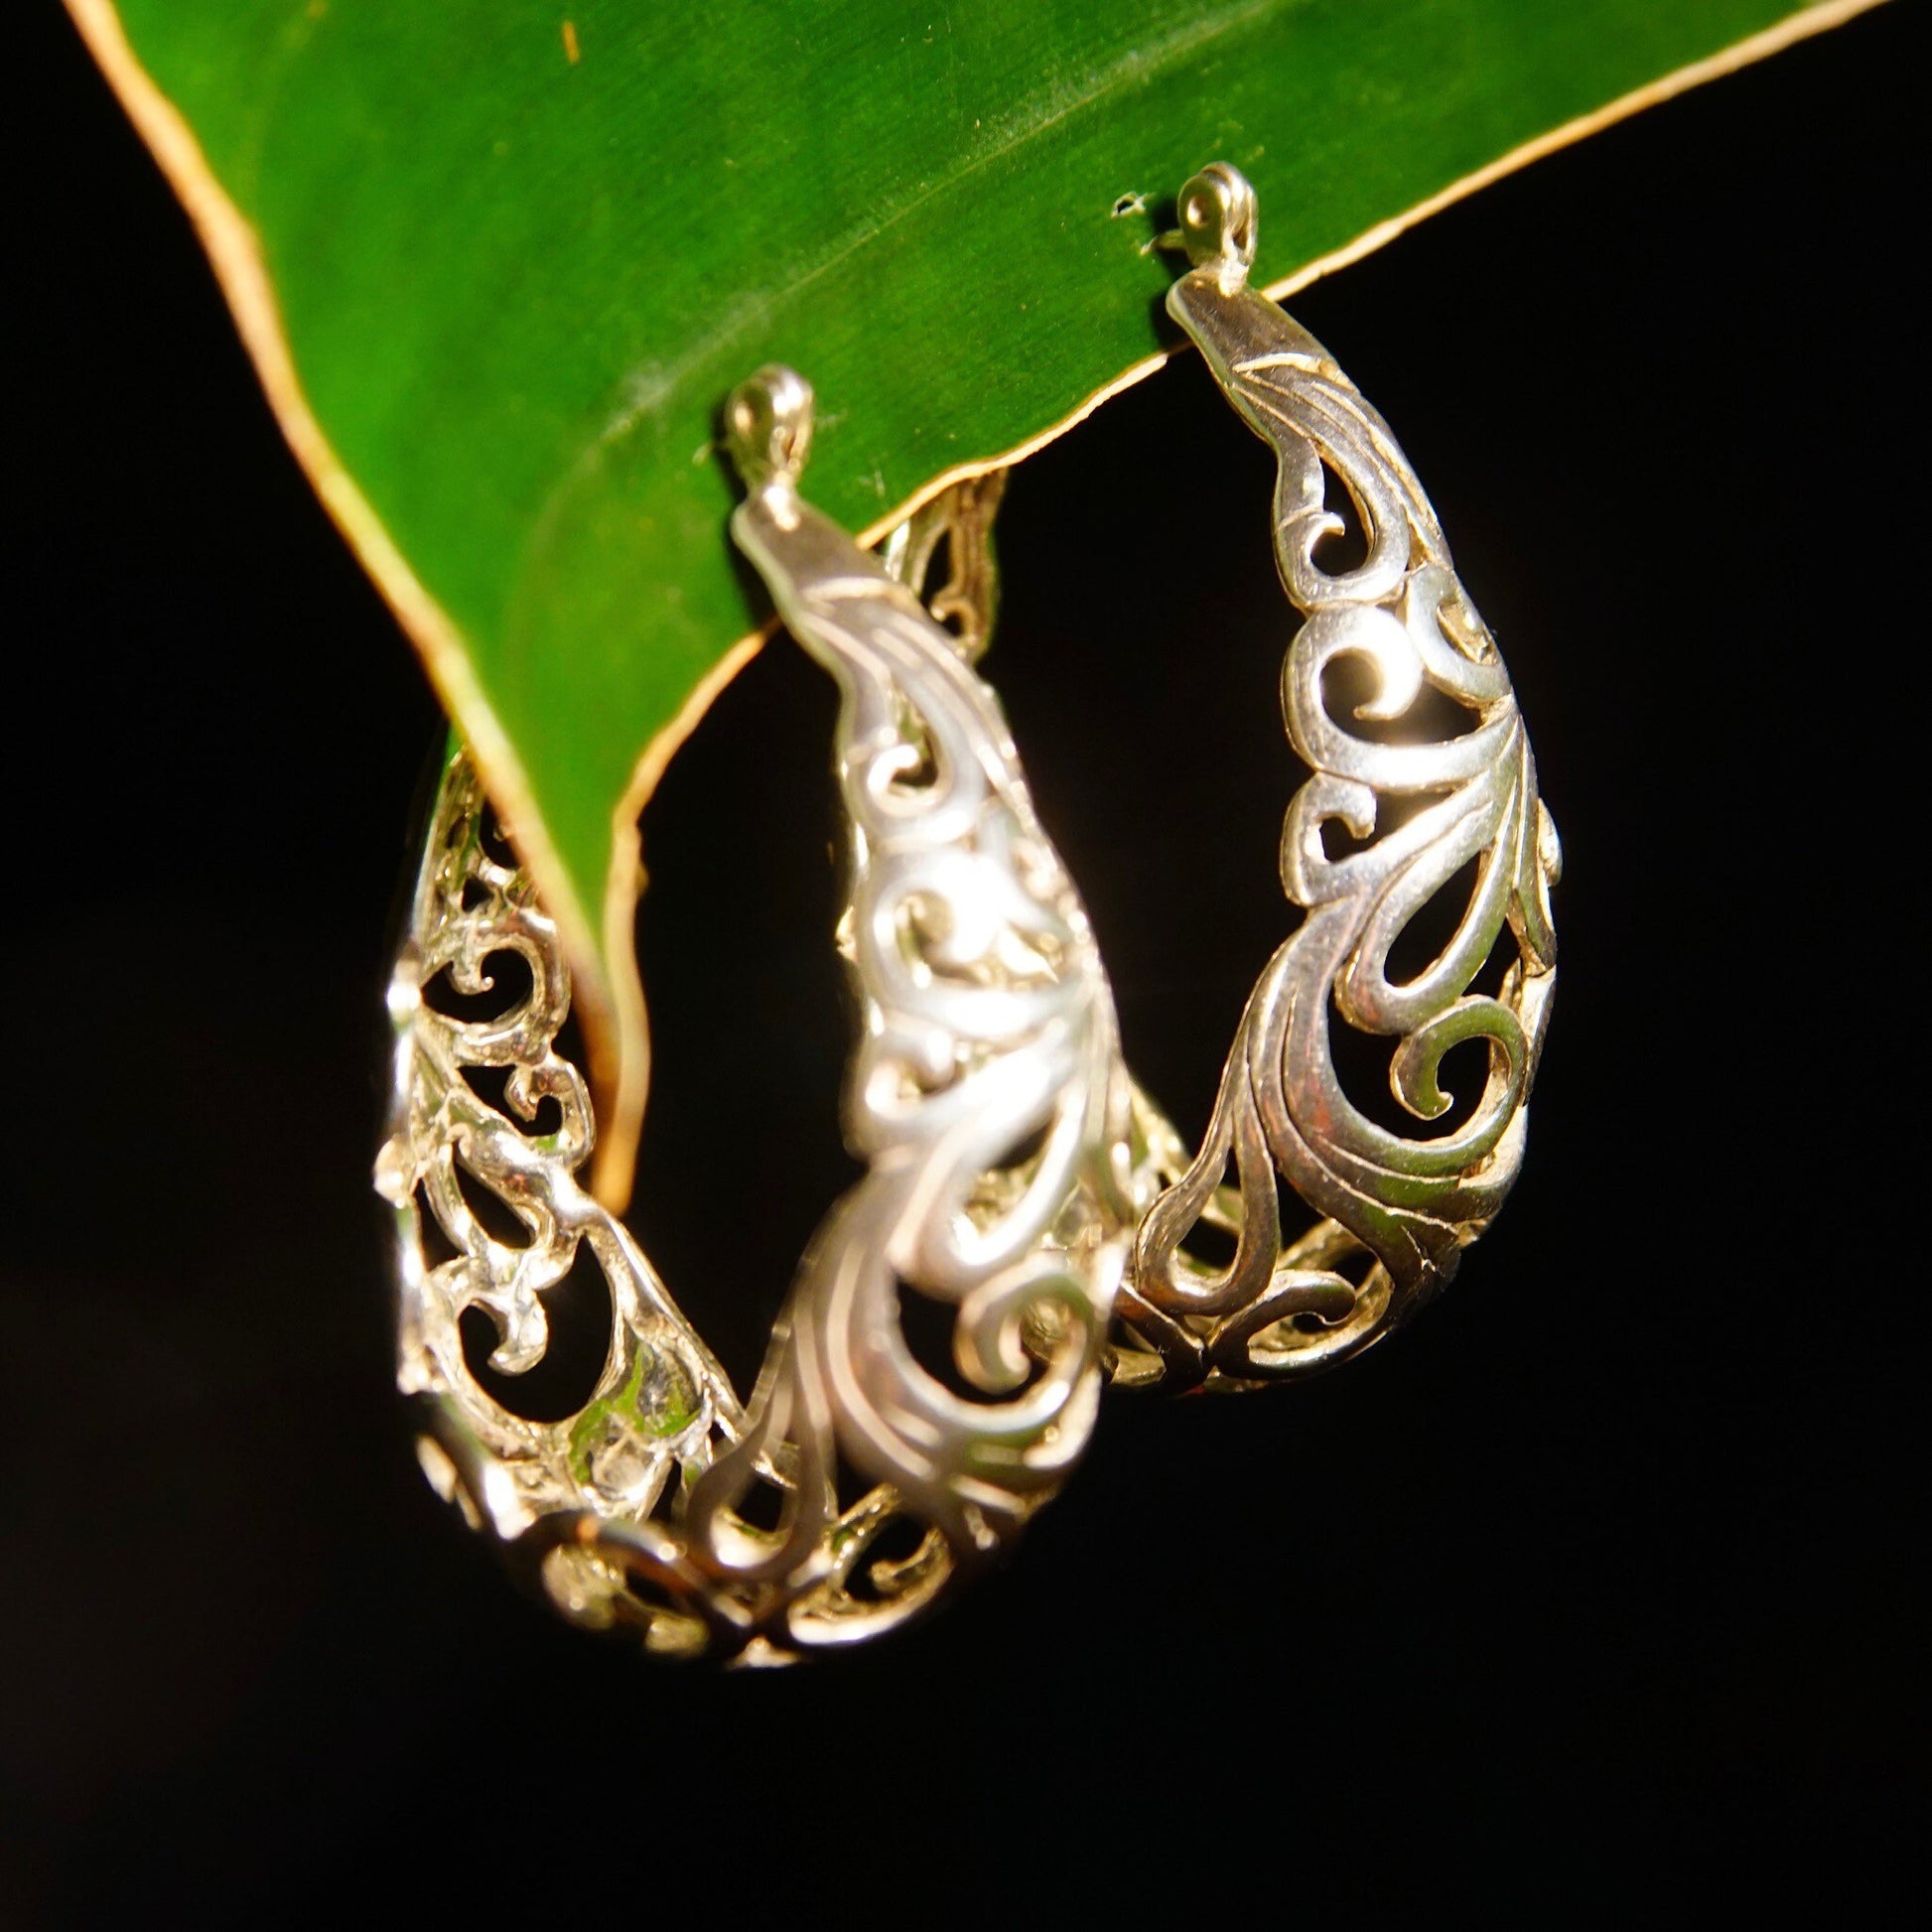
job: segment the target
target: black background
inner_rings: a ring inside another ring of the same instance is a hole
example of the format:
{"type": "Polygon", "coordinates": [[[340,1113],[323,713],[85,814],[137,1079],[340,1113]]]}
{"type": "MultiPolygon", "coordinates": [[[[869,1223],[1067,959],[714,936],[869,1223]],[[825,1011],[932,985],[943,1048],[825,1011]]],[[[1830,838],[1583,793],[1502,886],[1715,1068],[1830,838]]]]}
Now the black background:
{"type": "MultiPolygon", "coordinates": [[[[1258,1399],[1111,1406],[1088,1460],[1009,1571],[946,1614],[862,1656],[776,1676],[667,1672],[566,1629],[514,1590],[420,1481],[390,1383],[383,1224],[366,1180],[378,1124],[384,949],[436,709],[408,650],[285,454],[185,220],[64,22],[44,8],[10,35],[32,164],[13,174],[14,477],[4,785],[11,814],[0,1376],[0,1921],[127,1925],[167,1904],[279,1923],[318,1903],[506,1917],[518,1881],[549,1911],[635,1924],[1012,1920],[1189,1899],[1201,1915],[1701,1919],[1822,1874],[1841,1912],[1864,1919],[1923,1789],[1902,1425],[1917,1400],[1901,1323],[1924,1290],[1910,1132],[1923,946],[1907,935],[1926,861],[1884,789],[1925,746],[1922,503],[1916,501],[1925,11],[1898,4],[1608,132],[1452,209],[1295,304],[1402,434],[1510,661],[1566,849],[1563,981],[1522,1185],[1449,1297],[1409,1333],[1333,1378],[1258,1399]]],[[[1267,456],[1184,362],[1025,467],[1001,520],[1007,608],[993,658],[1046,819],[1087,892],[1138,1069],[1198,1130],[1246,988],[1287,925],[1273,855],[1293,772],[1273,697],[1287,623],[1266,548],[1267,456]]],[[[649,810],[641,942],[659,1054],[634,1222],[667,1277],[743,1373],[807,1233],[843,1179],[828,684],[782,644],[729,690],[649,810]]]]}

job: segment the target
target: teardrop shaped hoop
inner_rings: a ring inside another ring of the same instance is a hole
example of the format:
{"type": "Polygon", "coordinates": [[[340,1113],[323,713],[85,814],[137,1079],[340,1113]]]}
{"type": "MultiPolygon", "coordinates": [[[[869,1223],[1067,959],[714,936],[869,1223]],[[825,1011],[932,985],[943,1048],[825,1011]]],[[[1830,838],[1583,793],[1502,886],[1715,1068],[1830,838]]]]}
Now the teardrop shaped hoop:
{"type": "Polygon", "coordinates": [[[945,526],[954,568],[933,603],[959,613],[956,638],[913,593],[797,494],[811,434],[811,389],[789,370],[766,369],[733,395],[725,427],[750,490],[733,526],[795,636],[841,686],[834,763],[850,826],[849,901],[839,929],[862,1009],[843,1124],[866,1174],[826,1215],[800,1268],[746,1406],[627,1231],[578,1183],[594,1131],[583,1076],[556,1048],[571,993],[556,930],[513,853],[491,844],[477,776],[461,752],[448,761],[389,1002],[396,1036],[391,1117],[377,1181],[393,1209],[399,1272],[399,1382],[421,1407],[421,1457],[432,1481],[577,1623],[633,1628],[651,1652],[771,1663],[870,1637],[926,1608],[1010,1544],[1085,1448],[1097,1405],[1106,1332],[1136,1214],[1126,1160],[1131,1113],[1110,993],[1078,895],[1037,822],[999,705],[965,658],[990,619],[982,492],[934,512],[897,556],[923,574],[945,526]],[[564,1422],[532,1423],[498,1403],[466,1366],[459,1320],[477,1307],[496,1323],[498,1370],[527,1370],[548,1346],[544,1300],[587,1251],[610,1287],[610,1351],[590,1400],[564,1422]],[[905,1291],[954,1308],[954,1382],[916,1361],[900,1323],[905,1291]],[[504,953],[523,959],[532,991],[490,1019],[466,1019],[436,988],[483,996],[504,953]],[[526,1243],[500,1240],[473,1204],[479,1187],[517,1219],[526,1243]],[[891,1524],[910,1523],[912,1548],[889,1559],[874,1550],[891,1524]]]}
{"type": "Polygon", "coordinates": [[[1256,250],[1256,196],[1238,170],[1217,162],[1181,188],[1177,238],[1191,261],[1167,298],[1230,404],[1277,455],[1273,541],[1284,590],[1304,620],[1289,648],[1281,692],[1289,740],[1311,772],[1289,806],[1280,856],[1283,887],[1306,916],[1261,975],[1238,1027],[1206,1137],[1193,1158],[1149,1102],[1141,1101],[1168,1182],[1141,1224],[1122,1308],[1114,1378],[1131,1386],[1247,1386],[1338,1363],[1397,1327],[1439,1291],[1499,1208],[1521,1166],[1529,1096],[1554,991],[1556,950],[1549,896],[1561,859],[1510,681],[1493,639],[1457,578],[1436,514],[1390,430],[1317,342],[1247,281],[1256,250]],[[1469,1041],[1487,1048],[1487,1076],[1467,1116],[1436,1136],[1378,1125],[1346,1092],[1333,1055],[1336,1027],[1393,1042],[1388,1084],[1404,1115],[1420,1124],[1445,1116],[1453,1103],[1437,1078],[1446,1053],[1469,1041]],[[1449,937],[1409,978],[1391,977],[1391,951],[1426,905],[1469,868],[1475,882],[1449,937]],[[1331,476],[1351,504],[1367,549],[1355,566],[1329,573],[1316,554],[1346,523],[1327,500],[1331,476]],[[1344,659],[1366,672],[1371,692],[1346,720],[1329,711],[1323,676],[1344,659]],[[1185,1245],[1204,1223],[1235,1242],[1232,1261],[1214,1267],[1185,1245]],[[1314,1212],[1312,1228],[1284,1239],[1280,1179],[1314,1212]],[[1428,693],[1457,709],[1467,726],[1440,736],[1422,721],[1428,693]]]}

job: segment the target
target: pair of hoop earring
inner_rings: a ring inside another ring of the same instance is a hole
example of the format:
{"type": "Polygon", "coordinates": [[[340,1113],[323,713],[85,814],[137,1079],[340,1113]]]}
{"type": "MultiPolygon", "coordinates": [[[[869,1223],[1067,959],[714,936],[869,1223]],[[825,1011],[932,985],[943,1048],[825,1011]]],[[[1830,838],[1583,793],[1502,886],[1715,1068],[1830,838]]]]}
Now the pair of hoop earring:
{"type": "Polygon", "coordinates": [[[850,889],[838,935],[861,1001],[843,1127],[867,1173],[828,1213],[804,1258],[746,1405],[623,1226],[578,1184],[594,1132],[583,1075],[556,1049],[570,988],[556,933],[513,856],[490,834],[480,786],[463,753],[447,763],[389,1004],[397,1037],[391,1122],[377,1182],[394,1209],[400,1269],[400,1385],[422,1406],[421,1453],[429,1478],[577,1623],[634,1628],[649,1651],[769,1663],[870,1637],[927,1608],[1005,1550],[1085,1449],[1106,1379],[1127,1388],[1254,1387],[1339,1362],[1400,1325],[1447,1282],[1515,1179],[1555,973],[1549,895],[1560,857],[1506,670],[1454,572],[1435,514],[1389,430],[1311,336],[1248,284],[1257,222],[1252,188],[1218,164],[1182,188],[1179,232],[1191,263],[1168,301],[1235,409],[1278,456],[1273,541],[1285,592],[1304,617],[1283,671],[1287,735],[1311,773],[1288,806],[1281,878],[1304,919],[1263,971],[1239,1024],[1205,1139],[1192,1155],[1124,1067],[1110,989],[1078,892],[1036,817],[999,701],[971,666],[986,637],[985,493],[955,497],[897,533],[881,562],[800,497],[813,395],[790,370],[759,370],[726,404],[726,440],[748,492],[731,525],[790,631],[841,688],[834,759],[849,827],[850,889]],[[494,1319],[497,1370],[527,1370],[546,1349],[544,1302],[587,1246],[612,1291],[610,1350],[591,1400],[564,1422],[533,1423],[497,1404],[466,1366],[459,1319],[472,1307],[494,1319]],[[1391,1132],[1347,1097],[1331,1050],[1334,1026],[1395,1042],[1388,1080],[1406,1115],[1425,1123],[1450,1111],[1440,1062],[1464,1041],[1487,1048],[1487,1080],[1465,1120],[1433,1138],[1391,1132]],[[1459,874],[1473,879],[1451,934],[1413,978],[1390,977],[1395,942],[1459,874]],[[522,956],[532,991],[494,1019],[463,1019],[425,996],[437,980],[480,995],[499,953],[522,956]],[[899,1321],[902,1289],[954,1309],[952,1384],[916,1360],[899,1321]],[[1347,491],[1367,543],[1359,563],[1329,575],[1315,553],[1344,523],[1326,504],[1329,475],[1347,491]],[[1350,658],[1371,678],[1352,730],[1329,711],[1323,674],[1350,658]],[[1396,730],[1432,691],[1463,721],[1430,743],[1396,730]],[[928,609],[918,597],[942,531],[951,536],[952,577],[928,609]],[[513,1213],[522,1243],[498,1238],[472,1200],[477,1187],[513,1213]],[[1284,1241],[1282,1180],[1314,1215],[1310,1230],[1284,1241]],[[1204,1225],[1234,1249],[1216,1268],[1188,1248],[1204,1225]]]}

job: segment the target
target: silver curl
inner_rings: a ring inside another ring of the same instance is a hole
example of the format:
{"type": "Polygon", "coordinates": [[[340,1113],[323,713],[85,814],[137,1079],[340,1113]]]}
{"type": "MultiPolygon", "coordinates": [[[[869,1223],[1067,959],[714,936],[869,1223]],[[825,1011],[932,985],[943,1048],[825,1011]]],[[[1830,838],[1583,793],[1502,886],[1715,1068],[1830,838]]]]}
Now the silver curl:
{"type": "Polygon", "coordinates": [[[1311,336],[1247,284],[1256,228],[1253,190],[1220,163],[1182,189],[1182,237],[1194,263],[1168,300],[1234,407],[1276,454],[1275,548],[1284,590],[1305,619],[1289,649],[1281,686],[1288,739],[1311,772],[1288,808],[1280,859],[1284,889],[1306,917],[1264,970],[1241,1021],[1206,1137],[1196,1155],[1167,1160],[1164,1189],[1141,1225],[1123,1307],[1116,1378],[1143,1385],[1241,1385],[1304,1373],[1348,1357],[1401,1324],[1452,1276],[1462,1249],[1485,1229],[1515,1179],[1556,971],[1549,895],[1561,858],[1512,689],[1494,641],[1457,579],[1437,517],[1390,430],[1311,336]],[[1488,1073],[1466,1121],[1436,1137],[1382,1128],[1350,1099],[1334,1066],[1335,1025],[1395,1039],[1389,1086],[1403,1110],[1425,1124],[1451,1108],[1438,1074],[1449,1048],[1473,1039],[1487,1045],[1488,1073]],[[1475,885],[1450,934],[1414,978],[1391,978],[1390,952],[1423,909],[1471,862],[1475,885]],[[1396,743],[1352,728],[1408,720],[1430,690],[1471,715],[1467,730],[1396,743]],[[1330,574],[1317,548],[1345,525],[1325,500],[1329,475],[1346,490],[1367,541],[1361,562],[1330,574]],[[1370,687],[1351,719],[1336,719],[1322,697],[1326,672],[1348,659],[1370,687]],[[1209,1268],[1183,1245],[1203,1221],[1235,1237],[1233,1261],[1209,1268]],[[1308,1233],[1284,1244],[1278,1175],[1320,1217],[1308,1233]],[[1516,952],[1493,995],[1470,991],[1507,927],[1516,952]],[[1328,826],[1340,826],[1358,848],[1330,857],[1328,826]]]}
{"type": "Polygon", "coordinates": [[[1108,1321],[1135,1209],[1126,1152],[1131,1116],[1110,993],[1086,915],[1064,868],[1038,823],[999,702],[918,598],[797,494],[797,417],[811,401],[797,376],[761,370],[728,404],[727,429],[750,491],[732,520],[735,540],[763,577],[786,627],[839,683],[838,771],[851,825],[852,906],[843,927],[863,1011],[845,1110],[849,1141],[871,1166],[822,1232],[789,1306],[798,1379],[850,1462],[897,1491],[910,1514],[934,1527],[958,1561],[991,1553],[1059,1482],[1092,1428],[1108,1321]],[[901,1289],[955,1307],[953,1387],[915,1360],[899,1318],[901,1289]]]}
{"type": "Polygon", "coordinates": [[[421,1407],[421,1455],[430,1478],[578,1623],[631,1629],[653,1653],[770,1663],[872,1637],[922,1611],[1004,1547],[1062,1480],[1092,1431],[1109,1321],[1136,1215],[1126,1146],[1132,1118],[1110,995],[1083,908],[1035,816],[999,706],[966,660],[991,618],[983,526],[998,492],[967,487],[938,504],[891,554],[917,581],[946,533],[955,568],[933,597],[961,636],[794,491],[809,427],[809,393],[795,377],[768,371],[733,400],[750,430],[733,438],[752,490],[733,525],[795,634],[841,685],[835,763],[851,829],[849,901],[838,931],[862,1004],[844,1110],[847,1140],[868,1171],[827,1215],[802,1261],[750,1403],[739,1398],[628,1233],[578,1181],[595,1132],[584,1079],[555,1047],[571,995],[559,938],[521,866],[487,837],[483,796],[465,754],[448,760],[390,998],[396,1075],[376,1182],[394,1213],[399,1275],[399,1381],[421,1407]],[[459,1326],[466,1309],[483,1308],[498,1328],[492,1367],[515,1375],[542,1359],[549,1341],[543,1304],[587,1248],[612,1291],[612,1340],[592,1397],[562,1422],[534,1423],[499,1404],[467,1368],[459,1326]],[[953,1378],[918,1362],[900,1324],[903,1293],[954,1307],[953,1378]],[[532,990],[488,1020],[457,1019],[438,987],[480,996],[504,953],[528,966],[532,990]],[[528,1243],[497,1240],[467,1197],[480,1185],[517,1217],[528,1243]],[[871,1485],[842,1507],[841,1470],[871,1485]],[[908,1525],[897,1556],[879,1553],[894,1525],[908,1525]]]}

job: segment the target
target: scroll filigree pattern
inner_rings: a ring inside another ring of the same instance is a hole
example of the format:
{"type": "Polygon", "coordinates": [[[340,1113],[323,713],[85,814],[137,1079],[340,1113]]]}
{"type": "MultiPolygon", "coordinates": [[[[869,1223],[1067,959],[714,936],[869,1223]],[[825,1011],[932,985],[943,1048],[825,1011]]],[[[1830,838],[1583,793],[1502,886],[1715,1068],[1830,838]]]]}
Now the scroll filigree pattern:
{"type": "MultiPolygon", "coordinates": [[[[895,1487],[914,1515],[935,1527],[958,1560],[989,1554],[1058,1484],[1092,1429],[1106,1331],[1135,1214],[1126,1147],[1131,1118],[1112,1000],[1083,905],[1035,814],[999,702],[964,659],[986,630],[984,610],[956,647],[916,598],[795,493],[810,426],[810,391],[789,370],[764,370],[734,397],[727,423],[751,492],[732,520],[735,539],[763,576],[788,629],[839,683],[838,771],[851,830],[854,897],[840,932],[864,1009],[847,1098],[848,1138],[870,1170],[836,1211],[791,1302],[790,1401],[822,1418],[854,1466],[895,1487]],[[914,1360],[898,1316],[899,1286],[957,1309],[952,1354],[968,1394],[949,1387],[914,1360]]],[[[983,547],[954,532],[955,581],[976,574],[983,547]]]]}
{"type": "Polygon", "coordinates": [[[846,1135],[868,1173],[829,1212],[802,1263],[750,1405],[744,1406],[627,1232],[578,1184],[594,1132],[582,1076],[555,1048],[570,990],[556,935],[522,871],[486,849],[478,784],[462,756],[447,769],[390,1004],[398,1042],[391,1128],[377,1181],[396,1211],[401,1273],[400,1382],[425,1405],[424,1462],[437,1486],[532,1571],[565,1614],[592,1626],[633,1625],[653,1651],[770,1662],[869,1636],[920,1610],[1010,1539],[1083,1449],[1097,1401],[1102,1347],[1135,1210],[1124,1190],[1127,1104],[1109,993],[1078,897],[1037,823],[997,704],[917,599],[788,490],[754,492],[737,525],[796,633],[842,685],[835,762],[852,826],[850,901],[839,931],[862,1001],[861,1033],[846,1096],[846,1135]],[[466,1308],[485,1309],[497,1326],[496,1368],[526,1370],[546,1349],[545,1296],[587,1242],[612,1291],[611,1350],[590,1401],[565,1422],[533,1424],[499,1405],[465,1366],[459,1322],[466,1308]],[[955,1307],[956,1387],[915,1360],[900,1323],[902,1287],[955,1307]],[[504,952],[529,966],[531,993],[489,1021],[455,1019],[425,992],[443,974],[459,994],[483,994],[504,952]],[[459,1173],[498,1195],[530,1232],[523,1248],[497,1241],[473,1212],[459,1173]],[[841,1465],[873,1486],[842,1509],[841,1465]],[[506,1068],[498,1106],[471,1072],[506,1068]],[[876,1548],[895,1522],[911,1526],[896,1558],[876,1548]],[[754,1489],[774,1499],[776,1527],[755,1523],[754,1489]],[[436,1234],[457,1253],[432,1262],[436,1234]]]}
{"type": "MultiPolygon", "coordinates": [[[[388,1005],[397,1039],[389,1134],[377,1162],[377,1186],[395,1211],[399,1266],[399,1386],[423,1405],[422,1462],[438,1491],[510,1547],[579,1620],[606,1625],[618,1616],[621,1579],[582,1555],[612,1525],[624,1524],[674,1561],[673,1540],[656,1538],[651,1519],[743,1430],[742,1410],[721,1368],[682,1316],[627,1231],[590,1196],[577,1179],[595,1145],[591,1106],[581,1073],[555,1047],[571,1002],[568,973],[554,927],[521,867],[486,843],[484,802],[468,757],[455,754],[446,765],[388,1005]],[[500,1405],[468,1369],[459,1323],[467,1309],[483,1309],[497,1327],[491,1366],[515,1376],[544,1358],[549,1339],[543,1297],[568,1277],[586,1246],[608,1285],[613,1312],[608,1356],[587,1403],[566,1421],[534,1422],[500,1405]],[[485,1019],[455,1017],[435,995],[439,983],[471,1002],[501,993],[510,955],[526,967],[531,989],[485,1019]],[[497,1196],[528,1232],[524,1246],[500,1239],[476,1214],[464,1178],[497,1196]],[[436,1262],[432,1242],[456,1252],[436,1262]]],[[[669,1600],[637,1615],[653,1647],[673,1652],[704,1648],[707,1618],[678,1612],[669,1600]]],[[[677,1601],[704,1609],[710,1593],[694,1572],[677,1601]]]]}
{"type": "Polygon", "coordinates": [[[1488,1225],[1521,1166],[1528,1096],[1554,988],[1555,942],[1548,896],[1561,862],[1514,695],[1493,639],[1457,581],[1437,517],[1389,429],[1314,340],[1245,282],[1255,234],[1252,190],[1233,170],[1215,167],[1181,192],[1182,233],[1196,264],[1168,299],[1237,410],[1278,456],[1274,538],[1283,587],[1306,618],[1288,652],[1282,689],[1288,737],[1311,773],[1290,803],[1282,846],[1282,883],[1307,916],[1257,982],[1236,1035],[1205,1141],[1145,1217],[1123,1312],[1131,1333],[1118,1369],[1125,1380],[1237,1384],[1304,1372],[1353,1354],[1404,1320],[1452,1275],[1461,1249],[1488,1225]],[[1469,1117],[1435,1138],[1388,1131],[1351,1101],[1336,1070],[1331,1029],[1338,1023],[1395,1041],[1388,1082],[1406,1114],[1426,1123],[1452,1107],[1437,1078],[1445,1053],[1465,1040],[1487,1045],[1488,1077],[1469,1117]],[[1355,731],[1324,703],[1324,674],[1352,659],[1371,685],[1354,723],[1416,727],[1432,690],[1471,723],[1427,743],[1355,731]],[[1413,978],[1391,978],[1390,952],[1428,903],[1472,864],[1475,884],[1450,935],[1413,978]],[[1360,562],[1330,574],[1315,553],[1345,522],[1325,505],[1327,472],[1347,490],[1366,542],[1360,562]],[[1182,1246],[1204,1219],[1235,1237],[1233,1260],[1217,1271],[1182,1246]],[[1278,1173],[1323,1218],[1284,1247],[1278,1173]],[[1507,926],[1516,952],[1494,994],[1471,990],[1507,926]],[[1342,827],[1358,848],[1331,857],[1329,827],[1342,827]],[[1222,1184],[1231,1158],[1239,1185],[1222,1184]]]}

